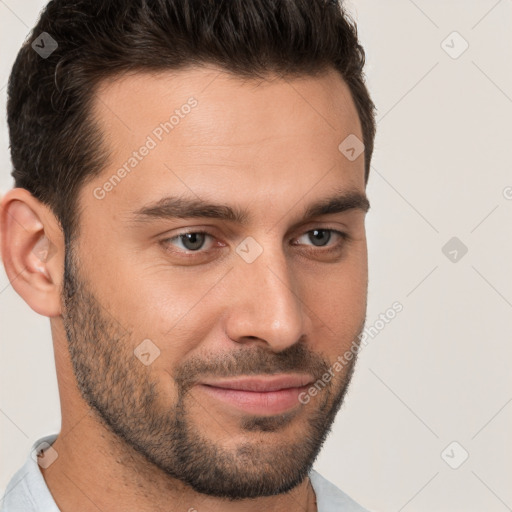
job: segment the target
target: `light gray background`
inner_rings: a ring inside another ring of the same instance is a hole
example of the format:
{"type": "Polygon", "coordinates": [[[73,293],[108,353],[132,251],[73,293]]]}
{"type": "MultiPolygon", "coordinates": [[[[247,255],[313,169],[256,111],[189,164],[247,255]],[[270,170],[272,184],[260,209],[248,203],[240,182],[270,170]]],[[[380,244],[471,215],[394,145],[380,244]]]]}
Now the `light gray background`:
{"type": "MultiPolygon", "coordinates": [[[[367,54],[367,81],[378,110],[378,133],[368,192],[372,207],[367,219],[370,266],[369,303],[367,325],[371,325],[397,300],[405,307],[364,349],[348,398],[315,467],[325,476],[370,509],[382,511],[512,511],[512,403],[511,349],[512,315],[512,240],[510,233],[512,206],[511,146],[512,137],[512,0],[479,0],[353,0],[347,4],[358,24],[360,37],[367,54]],[[453,262],[441,250],[455,236],[468,248],[467,254],[453,262]],[[445,459],[454,465],[466,449],[470,457],[457,469],[450,468],[440,454],[454,441],[460,444],[445,451],[445,459]],[[468,49],[455,59],[464,44],[455,31],[469,43],[468,49]]],[[[2,268],[0,276],[1,362],[0,423],[0,490],[25,459],[31,444],[39,437],[60,430],[60,416],[49,321],[30,310],[11,288],[2,268]]],[[[33,0],[0,0],[0,94],[3,113],[6,97],[6,83],[14,57],[44,2],[33,0]]],[[[0,133],[0,190],[12,187],[6,125],[3,115],[0,133]]]]}

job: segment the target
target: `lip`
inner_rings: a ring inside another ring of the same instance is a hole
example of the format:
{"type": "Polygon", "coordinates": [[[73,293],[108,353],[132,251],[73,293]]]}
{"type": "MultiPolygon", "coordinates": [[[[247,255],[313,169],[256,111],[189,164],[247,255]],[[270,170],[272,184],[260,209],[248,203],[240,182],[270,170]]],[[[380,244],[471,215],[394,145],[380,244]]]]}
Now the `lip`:
{"type": "Polygon", "coordinates": [[[281,414],[301,405],[298,397],[314,380],[311,375],[297,374],[282,374],[269,376],[244,376],[230,379],[210,380],[205,380],[199,383],[198,387],[210,397],[222,402],[228,406],[255,415],[270,415],[281,414]]]}

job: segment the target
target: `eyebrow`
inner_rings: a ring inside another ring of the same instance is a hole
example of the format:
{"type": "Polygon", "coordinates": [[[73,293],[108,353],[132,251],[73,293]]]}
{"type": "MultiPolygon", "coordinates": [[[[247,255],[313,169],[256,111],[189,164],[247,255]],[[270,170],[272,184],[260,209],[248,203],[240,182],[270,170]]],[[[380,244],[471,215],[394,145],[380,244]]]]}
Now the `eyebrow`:
{"type": "MultiPolygon", "coordinates": [[[[133,212],[133,220],[137,222],[146,222],[154,219],[193,218],[207,218],[223,220],[239,224],[247,224],[251,217],[247,209],[209,202],[196,198],[190,198],[179,196],[167,196],[156,202],[145,206],[133,212]]],[[[304,220],[324,215],[340,213],[352,210],[360,210],[366,213],[371,207],[366,195],[358,191],[344,191],[310,204],[305,210],[303,216],[304,220]]]]}

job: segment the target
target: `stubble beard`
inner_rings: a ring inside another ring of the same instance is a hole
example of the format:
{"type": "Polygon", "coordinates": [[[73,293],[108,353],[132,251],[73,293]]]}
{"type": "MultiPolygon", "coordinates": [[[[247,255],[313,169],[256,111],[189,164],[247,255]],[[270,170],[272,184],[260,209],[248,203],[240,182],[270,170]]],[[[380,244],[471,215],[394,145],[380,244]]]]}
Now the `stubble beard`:
{"type": "MultiPolygon", "coordinates": [[[[116,320],[100,304],[78,272],[73,252],[69,246],[66,252],[63,297],[63,317],[71,360],[78,387],[84,400],[95,413],[99,422],[116,436],[128,452],[135,450],[149,462],[168,475],[187,484],[199,493],[236,500],[282,494],[299,485],[308,474],[330,430],[347,391],[354,370],[356,355],[345,367],[339,379],[334,379],[320,392],[318,398],[293,413],[273,416],[247,416],[240,422],[239,433],[247,433],[247,440],[228,450],[206,436],[190,418],[190,409],[199,406],[189,392],[199,376],[209,372],[217,376],[294,372],[310,373],[319,379],[329,368],[328,361],[299,342],[279,353],[261,350],[241,349],[222,358],[192,359],[179,366],[172,375],[177,389],[177,398],[174,404],[165,403],[155,375],[134,356],[133,349],[137,344],[116,320]],[[292,425],[295,420],[303,422],[302,435],[275,442],[280,431],[292,425]],[[260,442],[264,435],[271,437],[274,442],[260,442]]],[[[205,422],[214,421],[203,406],[205,422]]]]}

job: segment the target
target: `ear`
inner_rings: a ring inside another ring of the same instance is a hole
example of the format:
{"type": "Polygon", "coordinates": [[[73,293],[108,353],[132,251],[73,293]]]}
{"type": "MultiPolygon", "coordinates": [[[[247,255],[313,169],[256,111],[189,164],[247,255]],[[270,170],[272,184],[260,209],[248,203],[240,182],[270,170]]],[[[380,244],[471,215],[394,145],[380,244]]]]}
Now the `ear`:
{"type": "Polygon", "coordinates": [[[0,238],[2,259],[10,283],[16,291],[34,311],[49,318],[61,315],[61,289],[64,267],[64,238],[60,224],[49,208],[31,195],[26,189],[16,188],[6,193],[1,202],[0,209],[0,238]]]}

